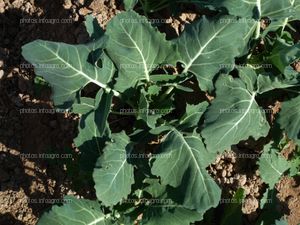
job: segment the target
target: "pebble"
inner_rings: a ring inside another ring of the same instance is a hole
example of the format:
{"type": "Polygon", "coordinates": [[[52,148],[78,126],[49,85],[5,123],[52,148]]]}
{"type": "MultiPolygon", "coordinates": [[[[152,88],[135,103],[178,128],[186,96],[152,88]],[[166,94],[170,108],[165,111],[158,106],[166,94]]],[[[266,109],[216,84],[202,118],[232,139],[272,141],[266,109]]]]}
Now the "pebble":
{"type": "Polygon", "coordinates": [[[3,0],[0,0],[0,13],[4,13],[5,11],[5,4],[3,0]]]}
{"type": "Polygon", "coordinates": [[[224,171],[223,169],[222,173],[222,177],[226,177],[227,174],[225,169],[224,171]]]}
{"type": "Polygon", "coordinates": [[[247,179],[246,175],[241,175],[239,179],[239,184],[240,186],[244,186],[246,183],[247,179]]]}
{"type": "Polygon", "coordinates": [[[0,70],[0,81],[2,79],[4,75],[4,71],[2,70],[0,70]]]}
{"type": "Polygon", "coordinates": [[[72,6],[72,4],[71,0],[65,0],[63,6],[65,9],[70,9],[72,6]]]}

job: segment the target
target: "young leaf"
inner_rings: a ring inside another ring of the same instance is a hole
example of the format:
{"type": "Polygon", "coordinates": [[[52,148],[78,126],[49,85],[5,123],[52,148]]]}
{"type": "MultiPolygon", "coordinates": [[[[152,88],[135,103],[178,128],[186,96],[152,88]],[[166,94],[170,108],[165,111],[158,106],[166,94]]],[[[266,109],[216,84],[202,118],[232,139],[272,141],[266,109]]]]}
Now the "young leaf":
{"type": "Polygon", "coordinates": [[[107,84],[111,81],[115,71],[114,65],[104,52],[101,58],[103,66],[100,68],[94,66],[87,62],[91,49],[86,45],[72,45],[47,41],[38,40],[22,46],[22,54],[24,58],[35,66],[35,73],[43,77],[48,82],[49,82],[53,89],[53,99],[56,106],[67,104],[67,105],[72,104],[75,100],[76,95],[79,90],[89,83],[93,83],[105,89],[110,90],[107,84]]]}
{"type": "Polygon", "coordinates": [[[189,71],[196,75],[201,89],[205,91],[213,91],[213,79],[216,73],[217,73],[222,69],[226,69],[229,64],[229,67],[234,64],[234,58],[240,55],[242,52],[252,34],[251,30],[254,24],[250,22],[245,24],[241,23],[234,17],[229,16],[225,16],[215,20],[209,20],[205,17],[204,17],[186,28],[184,32],[176,41],[179,51],[181,54],[179,59],[184,65],[184,73],[189,71]]]}
{"type": "Polygon", "coordinates": [[[91,39],[91,40],[95,40],[102,37],[104,35],[104,31],[100,26],[96,18],[91,15],[87,15],[85,18],[85,25],[87,32],[88,32],[91,39]]]}
{"type": "Polygon", "coordinates": [[[282,75],[275,76],[271,74],[269,75],[265,75],[259,74],[257,79],[257,83],[258,93],[261,94],[272,90],[279,89],[283,89],[287,88],[300,86],[300,80],[296,78],[296,79],[289,80],[282,75]]]}
{"type": "Polygon", "coordinates": [[[202,116],[206,110],[208,106],[208,103],[206,102],[202,102],[197,105],[191,105],[187,104],[186,111],[185,115],[180,119],[179,124],[177,127],[178,130],[184,130],[189,128],[192,129],[198,126],[198,124],[202,116]]]}
{"type": "Polygon", "coordinates": [[[208,150],[212,152],[221,152],[242,141],[247,139],[251,136],[255,139],[266,136],[270,128],[264,114],[258,105],[255,99],[257,93],[254,91],[249,91],[241,79],[234,79],[229,75],[223,75],[216,81],[216,98],[215,98],[205,114],[204,128],[202,132],[208,150]]]}
{"type": "Polygon", "coordinates": [[[147,98],[146,99],[147,92],[146,94],[145,90],[142,90],[140,94],[139,105],[139,112],[137,118],[137,119],[141,119],[145,121],[150,128],[155,128],[155,127],[157,120],[158,119],[162,116],[158,111],[158,113],[153,110],[153,111],[149,108],[149,102],[147,98]],[[151,113],[153,112],[153,114],[151,113]]]}
{"type": "Polygon", "coordinates": [[[104,149],[104,153],[98,160],[96,164],[96,168],[94,170],[93,176],[95,183],[96,194],[98,199],[103,202],[103,204],[107,206],[111,206],[116,204],[122,200],[122,198],[126,198],[131,191],[131,186],[134,182],[133,166],[127,162],[127,156],[132,150],[132,146],[129,145],[130,141],[129,137],[124,133],[126,132],[122,132],[117,134],[113,134],[112,137],[113,142],[109,143],[104,149]]]}
{"type": "Polygon", "coordinates": [[[300,96],[296,97],[283,103],[279,115],[277,122],[279,123],[281,128],[285,130],[289,138],[290,138],[296,141],[300,140],[300,96]]]}
{"type": "Polygon", "coordinates": [[[43,214],[43,215],[38,222],[38,225],[71,225],[69,224],[76,225],[108,225],[113,224],[110,219],[110,215],[105,215],[101,210],[101,205],[97,201],[93,201],[82,199],[78,199],[72,196],[67,196],[63,199],[66,203],[62,206],[56,206],[52,207],[51,211],[47,213],[43,214]]]}
{"type": "Polygon", "coordinates": [[[160,153],[165,155],[167,157],[155,157],[152,169],[153,174],[161,177],[161,181],[163,185],[169,185],[173,187],[178,187],[183,183],[185,184],[177,194],[183,197],[182,201],[184,207],[196,210],[203,213],[210,208],[218,205],[221,193],[221,191],[219,187],[209,175],[205,169],[214,158],[216,155],[207,152],[200,137],[195,135],[185,137],[184,135],[174,128],[166,136],[162,144],[160,153]]]}
{"type": "Polygon", "coordinates": [[[291,45],[285,42],[285,40],[281,39],[277,39],[276,43],[274,45],[269,57],[266,59],[268,60],[275,66],[276,66],[281,73],[285,75],[286,71],[290,65],[291,64],[299,58],[300,58],[300,42],[299,44],[291,45]]]}
{"type": "Polygon", "coordinates": [[[273,188],[285,171],[287,171],[290,167],[289,162],[284,159],[280,154],[279,150],[272,146],[272,142],[264,147],[264,150],[262,155],[259,160],[258,165],[259,165],[260,175],[263,181],[268,184],[271,189],[273,188]]]}
{"type": "Polygon", "coordinates": [[[165,34],[161,33],[150,24],[145,17],[139,15],[133,11],[129,11],[127,12],[118,14],[113,18],[107,26],[107,30],[106,33],[109,37],[106,48],[109,55],[115,63],[118,69],[119,74],[115,88],[122,92],[131,87],[135,86],[137,82],[141,80],[150,81],[150,74],[159,64],[164,63],[167,57],[171,54],[177,53],[172,47],[171,42],[167,42],[165,39],[165,34]]]}
{"type": "Polygon", "coordinates": [[[97,95],[98,99],[96,98],[95,120],[94,122],[95,122],[99,130],[100,135],[103,136],[106,129],[109,129],[108,125],[107,127],[107,122],[108,116],[111,110],[112,99],[113,97],[113,92],[109,92],[111,93],[104,93],[100,96],[98,96],[97,95]]]}

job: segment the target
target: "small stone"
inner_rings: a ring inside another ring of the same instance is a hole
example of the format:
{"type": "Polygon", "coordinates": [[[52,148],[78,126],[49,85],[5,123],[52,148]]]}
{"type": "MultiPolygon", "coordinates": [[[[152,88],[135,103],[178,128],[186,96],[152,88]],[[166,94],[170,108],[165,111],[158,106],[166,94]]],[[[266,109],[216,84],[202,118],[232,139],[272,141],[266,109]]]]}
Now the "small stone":
{"type": "Polygon", "coordinates": [[[239,179],[239,184],[240,186],[244,186],[246,183],[247,179],[246,175],[241,175],[239,179]]]}
{"type": "Polygon", "coordinates": [[[257,185],[253,190],[254,193],[258,193],[259,191],[259,187],[257,185]]]}
{"type": "Polygon", "coordinates": [[[5,11],[5,4],[3,0],[0,0],[0,13],[4,13],[5,11]]]}
{"type": "Polygon", "coordinates": [[[78,4],[80,5],[84,5],[85,4],[85,0],[77,0],[78,4]]]}
{"type": "Polygon", "coordinates": [[[0,81],[4,76],[4,71],[2,70],[0,70],[0,81]]]}
{"type": "Polygon", "coordinates": [[[221,165],[219,163],[216,167],[216,170],[222,170],[223,169],[221,165]]]}
{"type": "Polygon", "coordinates": [[[91,13],[92,11],[90,9],[84,8],[82,8],[79,10],[79,14],[83,16],[87,16],[86,15],[91,13]]]}
{"type": "Polygon", "coordinates": [[[71,0],[65,0],[63,6],[65,9],[70,9],[72,6],[72,4],[71,0]]]}
{"type": "Polygon", "coordinates": [[[227,173],[226,170],[223,170],[222,173],[222,177],[226,177],[227,173]]]}

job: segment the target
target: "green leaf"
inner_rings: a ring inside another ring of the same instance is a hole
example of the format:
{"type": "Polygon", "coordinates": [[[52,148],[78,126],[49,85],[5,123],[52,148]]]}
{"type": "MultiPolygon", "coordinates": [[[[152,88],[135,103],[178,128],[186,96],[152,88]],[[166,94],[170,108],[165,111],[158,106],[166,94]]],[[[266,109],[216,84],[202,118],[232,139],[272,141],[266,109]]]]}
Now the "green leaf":
{"type": "Polygon", "coordinates": [[[95,99],[86,97],[81,97],[78,103],[74,103],[72,106],[72,110],[70,110],[74,113],[81,114],[86,114],[95,109],[95,99]]]}
{"type": "Polygon", "coordinates": [[[201,213],[183,208],[183,207],[166,208],[160,207],[152,207],[147,210],[143,216],[143,221],[142,219],[143,224],[148,225],[164,225],[168,224],[177,225],[189,225],[194,222],[196,221],[200,221],[202,219],[203,215],[201,213]]]}
{"type": "Polygon", "coordinates": [[[111,206],[116,204],[122,200],[122,198],[126,198],[131,191],[131,186],[134,182],[133,166],[127,162],[127,154],[130,154],[132,150],[132,146],[129,145],[130,141],[128,136],[124,132],[116,134],[113,134],[112,137],[113,142],[109,143],[104,149],[104,153],[98,160],[96,166],[94,170],[93,176],[95,183],[96,194],[98,199],[103,202],[103,204],[107,206],[111,206]]]}
{"type": "Polygon", "coordinates": [[[102,37],[104,35],[104,31],[100,26],[96,18],[91,15],[87,15],[85,18],[85,26],[87,31],[89,35],[92,40],[95,40],[102,37]]]}
{"type": "Polygon", "coordinates": [[[300,86],[300,82],[297,78],[291,80],[287,79],[282,75],[275,76],[271,74],[269,75],[265,75],[259,74],[257,80],[258,93],[261,94],[272,90],[279,89],[283,89],[287,88],[300,86]]]}
{"type": "Polygon", "coordinates": [[[234,65],[234,58],[238,56],[243,52],[243,48],[247,45],[249,39],[253,32],[253,23],[240,23],[235,17],[225,16],[215,20],[209,20],[204,17],[186,28],[183,33],[176,41],[181,56],[179,60],[185,65],[184,73],[189,71],[196,75],[201,89],[205,91],[213,91],[213,78],[222,68],[228,72],[231,65],[234,65]]]}
{"type": "Polygon", "coordinates": [[[267,61],[268,60],[275,66],[276,66],[281,73],[285,75],[286,71],[290,65],[298,59],[300,58],[300,43],[298,44],[292,45],[285,42],[285,40],[281,39],[277,39],[275,44],[274,45],[269,57],[267,57],[267,61]]]}
{"type": "Polygon", "coordinates": [[[113,96],[113,92],[109,92],[111,93],[104,93],[96,99],[96,105],[97,107],[95,111],[95,122],[99,130],[100,135],[103,136],[106,129],[109,129],[109,127],[107,124],[107,122],[108,116],[111,110],[112,100],[113,96]]]}
{"type": "Polygon", "coordinates": [[[232,199],[233,204],[227,204],[225,207],[223,215],[221,221],[221,225],[227,225],[229,224],[234,225],[238,225],[242,224],[242,204],[245,197],[245,194],[243,189],[241,188],[237,190],[232,199]]]}
{"type": "Polygon", "coordinates": [[[202,116],[206,110],[209,104],[206,102],[202,102],[197,105],[191,105],[187,104],[186,111],[186,112],[181,119],[180,118],[179,124],[177,127],[177,129],[182,130],[188,129],[188,128],[192,129],[198,126],[198,124],[202,116]]]}
{"type": "Polygon", "coordinates": [[[47,41],[38,40],[22,46],[22,54],[24,58],[35,66],[35,73],[41,76],[50,84],[53,89],[53,97],[54,103],[58,106],[72,104],[75,100],[78,91],[80,90],[89,83],[93,83],[105,89],[110,90],[107,84],[111,81],[115,71],[114,65],[104,52],[101,57],[102,63],[102,68],[97,67],[87,62],[91,50],[89,45],[72,45],[47,41]]]}
{"type": "Polygon", "coordinates": [[[210,208],[218,205],[220,199],[221,191],[219,187],[209,175],[205,169],[214,158],[215,154],[208,153],[205,148],[200,137],[195,135],[189,136],[185,136],[174,128],[165,136],[160,149],[160,154],[164,154],[165,157],[156,156],[153,164],[152,171],[154,175],[160,176],[163,185],[169,185],[176,188],[183,184],[184,185],[178,193],[178,195],[183,196],[182,203],[183,206],[189,209],[193,209],[203,213],[210,208]]]}
{"type": "Polygon", "coordinates": [[[284,102],[282,105],[280,113],[277,121],[281,128],[285,130],[289,138],[290,138],[296,141],[300,140],[300,96],[297,97],[292,99],[284,102]]]}
{"type": "Polygon", "coordinates": [[[50,212],[43,214],[43,215],[38,222],[38,225],[71,225],[69,224],[76,225],[107,225],[114,224],[110,220],[110,215],[105,215],[101,210],[101,205],[97,201],[93,201],[82,199],[78,199],[72,196],[66,196],[64,199],[65,204],[62,206],[53,206],[50,212]]]}
{"type": "Polygon", "coordinates": [[[249,66],[250,67],[243,67],[239,69],[239,76],[241,79],[246,85],[247,90],[251,91],[249,92],[254,92],[256,89],[257,78],[258,78],[256,73],[254,69],[249,66]]]}
{"type": "Polygon", "coordinates": [[[280,201],[276,196],[278,192],[277,191],[275,188],[273,189],[268,188],[264,194],[260,202],[260,207],[262,210],[262,212],[257,220],[256,224],[259,225],[265,225],[274,224],[276,220],[277,219],[278,219],[282,216],[283,212],[278,208],[278,206],[280,203],[280,201]]]}
{"type": "Polygon", "coordinates": [[[264,137],[268,134],[270,128],[264,114],[258,105],[255,98],[258,93],[249,91],[241,79],[234,79],[229,75],[223,75],[216,81],[216,98],[215,98],[205,114],[204,128],[202,131],[202,136],[204,137],[207,148],[210,152],[221,152],[227,149],[243,140],[247,140],[250,136],[256,139],[264,137]]]}
{"type": "Polygon", "coordinates": [[[290,167],[289,163],[281,156],[279,150],[272,146],[272,142],[264,147],[264,149],[263,153],[258,162],[260,173],[260,175],[263,181],[268,184],[271,189],[273,188],[285,171],[287,171],[290,167]]]}
{"type": "Polygon", "coordinates": [[[129,10],[134,8],[134,7],[138,2],[138,0],[124,0],[123,3],[124,1],[125,10],[129,10]]]}
{"type": "Polygon", "coordinates": [[[78,127],[79,132],[77,136],[74,140],[75,145],[78,147],[81,153],[80,158],[80,163],[84,170],[93,171],[96,160],[102,152],[102,150],[104,147],[105,141],[107,141],[110,136],[110,129],[107,120],[108,115],[110,111],[110,107],[112,94],[103,93],[103,90],[100,90],[97,94],[96,99],[82,97],[79,104],[73,104],[73,112],[82,114],[79,122],[78,127]]]}
{"type": "Polygon", "coordinates": [[[289,221],[287,221],[283,218],[280,220],[276,220],[275,225],[289,225],[288,222],[289,221]]]}
{"type": "Polygon", "coordinates": [[[166,187],[165,185],[161,185],[158,180],[158,179],[151,178],[147,178],[142,182],[146,185],[147,185],[144,189],[143,187],[143,191],[148,192],[153,198],[157,198],[161,197],[167,192],[166,187]]]}
{"type": "Polygon", "coordinates": [[[208,5],[212,5],[216,8],[226,8],[229,14],[241,17],[248,17],[258,19],[262,18],[267,17],[272,20],[283,19],[294,15],[299,7],[299,0],[294,1],[286,0],[275,1],[269,0],[249,0],[245,1],[231,0],[216,0],[207,2],[207,1],[200,0],[199,2],[204,4],[208,6],[208,5]]]}
{"type": "Polygon", "coordinates": [[[109,37],[106,48],[109,55],[115,63],[118,69],[119,74],[115,88],[123,93],[127,89],[136,85],[138,81],[144,80],[146,81],[150,81],[150,75],[153,70],[161,64],[165,62],[166,58],[171,54],[174,55],[174,50],[171,45],[171,42],[167,42],[165,39],[165,34],[160,33],[158,30],[151,26],[146,17],[141,16],[132,11],[117,14],[108,24],[106,33],[109,37]]]}
{"type": "Polygon", "coordinates": [[[141,119],[145,121],[150,128],[155,128],[156,126],[155,127],[157,120],[158,119],[163,115],[159,113],[161,112],[155,112],[155,110],[150,109],[150,104],[147,98],[146,97],[147,94],[145,90],[143,88],[140,94],[139,105],[139,110],[138,114],[137,119],[141,119]]]}

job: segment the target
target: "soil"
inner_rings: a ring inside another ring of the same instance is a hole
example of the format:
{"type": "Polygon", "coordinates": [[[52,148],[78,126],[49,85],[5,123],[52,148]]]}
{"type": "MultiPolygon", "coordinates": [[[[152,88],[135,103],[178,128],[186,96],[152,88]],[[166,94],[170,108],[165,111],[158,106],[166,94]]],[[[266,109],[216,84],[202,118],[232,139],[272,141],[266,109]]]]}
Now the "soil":
{"type": "MultiPolygon", "coordinates": [[[[72,141],[76,134],[78,120],[77,116],[64,113],[54,113],[50,97],[51,91],[45,88],[38,95],[33,84],[34,74],[32,69],[22,66],[27,65],[21,55],[21,46],[33,40],[40,39],[63,42],[73,44],[84,43],[89,39],[83,23],[84,16],[91,13],[96,17],[103,28],[112,17],[122,10],[122,5],[116,0],[57,0],[53,1],[43,0],[0,0],[0,225],[34,225],[45,210],[51,206],[51,201],[61,202],[63,196],[68,194],[90,198],[93,194],[89,186],[79,189],[72,183],[69,175],[66,171],[65,164],[51,160],[35,157],[35,154],[41,154],[49,152],[57,154],[64,154],[68,150],[72,156],[72,160],[76,160],[77,151],[72,141]],[[34,19],[58,19],[68,19],[66,23],[33,23],[34,19]],[[48,113],[28,113],[30,109],[45,109],[48,113]]],[[[246,200],[243,206],[243,212],[252,222],[257,216],[256,212],[259,206],[259,201],[266,187],[262,182],[256,164],[256,159],[250,159],[239,157],[242,153],[254,151],[260,152],[257,147],[246,148],[239,146],[237,148],[220,155],[208,170],[223,189],[224,197],[231,196],[240,186],[246,190],[246,200]]],[[[300,204],[298,200],[300,196],[300,180],[285,177],[277,184],[278,195],[290,225],[298,225],[300,221],[300,204]]],[[[186,23],[189,23],[199,17],[192,9],[176,17],[172,17],[165,12],[164,18],[171,19],[167,23],[158,28],[167,32],[168,39],[179,35],[183,30],[186,23]]],[[[273,117],[279,110],[280,103],[274,107],[273,117]]],[[[205,97],[211,99],[210,95],[205,97]]]]}

